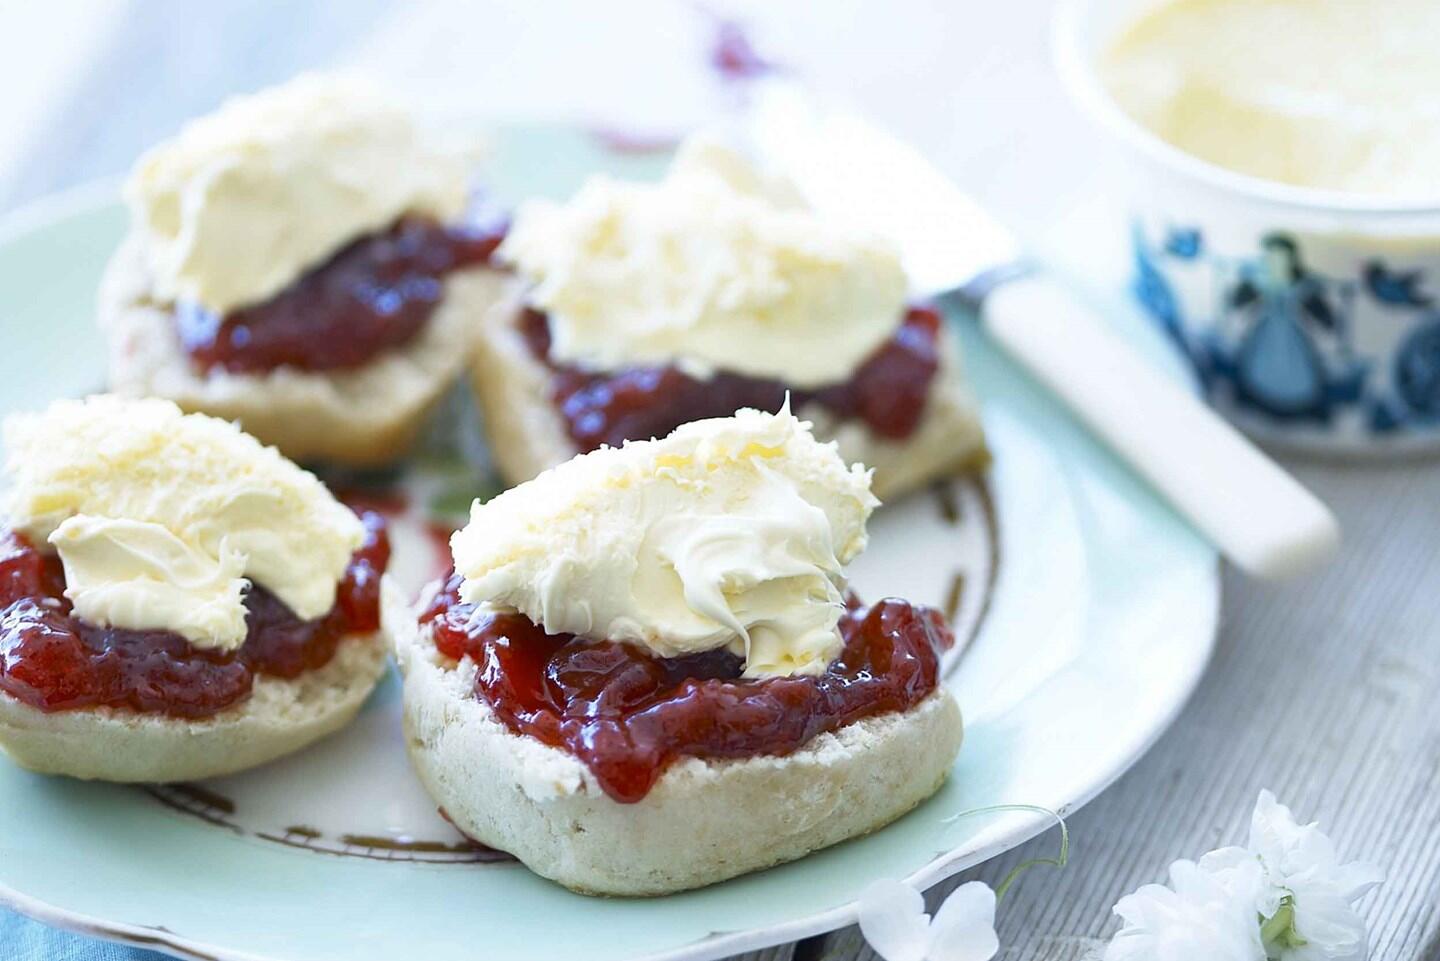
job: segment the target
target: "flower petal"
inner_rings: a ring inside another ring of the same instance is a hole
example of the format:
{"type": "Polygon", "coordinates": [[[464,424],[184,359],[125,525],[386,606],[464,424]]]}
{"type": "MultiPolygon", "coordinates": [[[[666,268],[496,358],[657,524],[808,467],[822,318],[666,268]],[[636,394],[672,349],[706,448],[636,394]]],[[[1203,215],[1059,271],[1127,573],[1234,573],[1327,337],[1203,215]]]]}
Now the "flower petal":
{"type": "Polygon", "coordinates": [[[1285,961],[1363,961],[1367,952],[1367,931],[1364,921],[1345,899],[1333,892],[1306,890],[1302,888],[1295,895],[1295,932],[1305,943],[1297,948],[1288,948],[1279,952],[1279,957],[1285,961]]]}
{"type": "Polygon", "coordinates": [[[1255,853],[1244,848],[1232,846],[1209,852],[1201,857],[1198,863],[1199,868],[1214,879],[1222,888],[1241,897],[1250,897],[1253,901],[1257,914],[1262,917],[1270,917],[1277,911],[1286,891],[1266,883],[1262,863],[1255,853]]]}
{"type": "Polygon", "coordinates": [[[1191,861],[1176,861],[1170,867],[1171,886],[1150,884],[1119,900],[1114,909],[1125,925],[1111,940],[1104,954],[1105,961],[1266,961],[1253,904],[1256,892],[1249,882],[1260,875],[1258,864],[1240,859],[1233,869],[1240,884],[1232,889],[1191,861]]]}
{"type": "Polygon", "coordinates": [[[929,918],[925,911],[924,898],[916,889],[896,880],[888,879],[874,882],[863,890],[858,900],[858,922],[862,933],[874,951],[887,961],[924,961],[929,935],[929,918]]]}
{"type": "MultiPolygon", "coordinates": [[[[1351,905],[1384,879],[1382,873],[1374,867],[1357,862],[1342,863],[1331,839],[1314,823],[1299,825],[1288,807],[1279,803],[1270,791],[1260,791],[1252,818],[1249,845],[1263,866],[1266,885],[1272,894],[1289,897],[1293,912],[1293,930],[1300,943],[1269,944],[1270,954],[1286,961],[1347,961],[1364,958],[1366,947],[1365,923],[1351,905]]],[[[1262,917],[1273,913],[1261,907],[1262,917]]]]}
{"type": "Polygon", "coordinates": [[[930,925],[926,961],[990,961],[1000,949],[994,925],[996,902],[995,892],[984,882],[973,881],[962,885],[951,893],[936,913],[930,925]]]}
{"type": "Polygon", "coordinates": [[[1331,878],[1333,884],[1346,901],[1353,903],[1369,891],[1385,881],[1385,874],[1379,867],[1363,862],[1348,862],[1337,867],[1331,878]]]}

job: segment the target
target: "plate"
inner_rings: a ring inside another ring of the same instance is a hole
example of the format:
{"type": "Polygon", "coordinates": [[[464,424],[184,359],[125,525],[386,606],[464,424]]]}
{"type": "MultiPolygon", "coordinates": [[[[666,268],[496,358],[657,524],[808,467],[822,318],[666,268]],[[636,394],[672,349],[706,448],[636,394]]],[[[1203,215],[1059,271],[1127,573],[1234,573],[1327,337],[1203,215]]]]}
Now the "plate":
{"type": "MultiPolygon", "coordinates": [[[[41,777],[0,761],[0,901],[51,924],[194,958],[379,961],[523,956],[535,961],[702,960],[793,940],[852,923],[854,897],[872,879],[895,876],[925,887],[1026,840],[1053,822],[1038,811],[979,811],[1013,803],[1071,813],[1131,766],[1174,718],[1204,670],[1213,642],[1219,599],[1217,556],[1202,539],[981,338],[972,322],[956,320],[997,462],[985,482],[957,482],[880,509],[852,579],[863,597],[895,593],[951,609],[969,643],[947,675],[967,718],[966,742],[946,787],[915,811],[880,832],[770,870],[693,892],[647,901],[576,896],[461,838],[443,822],[408,770],[398,729],[398,680],[389,676],[350,729],[300,755],[218,782],[145,789],[41,777]]],[[[105,260],[121,236],[126,217],[109,186],[43,204],[0,227],[0,306],[7,356],[0,411],[38,407],[53,397],[95,391],[103,382],[103,353],[93,326],[93,292],[105,260]]],[[[514,125],[495,132],[486,181],[500,200],[569,193],[590,170],[649,177],[664,167],[663,154],[570,128],[514,125]]],[[[396,507],[397,567],[412,586],[433,570],[439,554],[426,531],[434,487],[455,479],[428,467],[411,474],[409,507],[396,507]]],[[[1180,377],[1178,358],[1132,312],[1116,312],[1134,341],[1180,377]]],[[[451,409],[452,426],[470,426],[463,404],[451,409]]]]}

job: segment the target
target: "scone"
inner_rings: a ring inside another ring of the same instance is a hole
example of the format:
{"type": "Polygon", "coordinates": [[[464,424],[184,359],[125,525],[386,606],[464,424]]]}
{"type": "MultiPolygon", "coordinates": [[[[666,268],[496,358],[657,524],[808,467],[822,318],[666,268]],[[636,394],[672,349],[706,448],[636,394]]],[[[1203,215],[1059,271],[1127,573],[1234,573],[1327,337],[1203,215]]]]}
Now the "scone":
{"type": "Polygon", "coordinates": [[[141,157],[125,188],[133,226],[109,266],[100,291],[100,321],[109,342],[111,387],[121,394],[169,398],[186,410],[237,420],[246,431],[292,458],[365,466],[383,463],[403,454],[437,400],[467,366],[483,315],[503,291],[504,275],[488,267],[499,233],[461,220],[468,200],[464,165],[426,140],[406,111],[361,80],[337,76],[306,75],[278,87],[231,101],[141,157]]]}
{"type": "Polygon", "coordinates": [[[301,748],[348,723],[382,675],[390,643],[382,625],[381,590],[390,550],[383,522],[376,513],[357,518],[315,478],[227,422],[182,412],[170,402],[102,396],[57,402],[43,413],[11,416],[5,423],[8,489],[0,523],[0,748],[18,764],[36,771],[116,781],[162,782],[212,777],[251,767],[301,748]]]}
{"type": "Polygon", "coordinates": [[[683,426],[667,437],[584,454],[480,506],[452,541],[457,573],[434,587],[415,618],[389,607],[404,684],[404,718],[411,761],[434,800],[458,828],[482,843],[512,853],[535,872],[585,894],[656,895],[697,887],[770,866],[887,825],[936,791],[952,766],[963,736],[959,708],[940,680],[940,654],[953,640],[938,612],[890,597],[867,607],[844,590],[843,567],[865,547],[867,518],[875,505],[867,469],[848,466],[787,410],[773,415],[752,410],[683,426]]]}
{"type": "Polygon", "coordinates": [[[666,178],[657,184],[633,184],[595,177],[566,204],[538,201],[522,206],[496,256],[518,274],[508,296],[488,314],[472,368],[472,384],[483,410],[495,460],[508,481],[516,484],[583,451],[666,435],[683,422],[731,414],[742,407],[775,410],[787,397],[822,439],[838,440],[842,458],[875,468],[875,493],[891,499],[941,476],[984,466],[988,459],[976,408],[964,382],[957,345],[938,312],[907,302],[907,279],[893,248],[866,232],[826,219],[804,205],[790,184],[769,178],[739,155],[710,141],[694,140],[683,146],[666,178]]]}

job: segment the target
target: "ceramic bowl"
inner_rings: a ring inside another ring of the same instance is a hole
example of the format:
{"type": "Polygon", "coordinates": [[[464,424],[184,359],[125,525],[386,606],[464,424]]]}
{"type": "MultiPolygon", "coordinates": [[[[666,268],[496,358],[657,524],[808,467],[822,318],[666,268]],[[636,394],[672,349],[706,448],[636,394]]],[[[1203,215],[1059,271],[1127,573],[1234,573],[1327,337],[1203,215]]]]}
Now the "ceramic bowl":
{"type": "Polygon", "coordinates": [[[1133,292],[1151,318],[1190,360],[1211,402],[1250,434],[1284,448],[1332,453],[1381,456],[1440,449],[1440,196],[1425,202],[1294,187],[1229,171],[1187,154],[1149,132],[1117,106],[1097,75],[1096,58],[1133,19],[1165,0],[1061,0],[1054,19],[1053,47],[1060,78],[1081,108],[1105,131],[1128,206],[1133,292]]]}

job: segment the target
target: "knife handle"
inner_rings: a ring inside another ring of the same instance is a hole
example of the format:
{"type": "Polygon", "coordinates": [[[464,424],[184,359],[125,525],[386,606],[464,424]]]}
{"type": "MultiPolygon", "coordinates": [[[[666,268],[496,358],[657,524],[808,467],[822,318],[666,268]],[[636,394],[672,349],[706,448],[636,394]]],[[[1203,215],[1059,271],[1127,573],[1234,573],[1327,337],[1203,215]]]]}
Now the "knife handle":
{"type": "Polygon", "coordinates": [[[993,340],[1069,406],[1089,428],[1142,476],[1239,568],[1256,577],[1276,579],[1295,575],[1328,559],[1338,547],[1340,532],[1334,516],[1325,505],[1186,388],[1159,373],[1110,330],[1103,319],[1056,280],[1038,273],[997,286],[984,300],[980,319],[993,340]]]}

